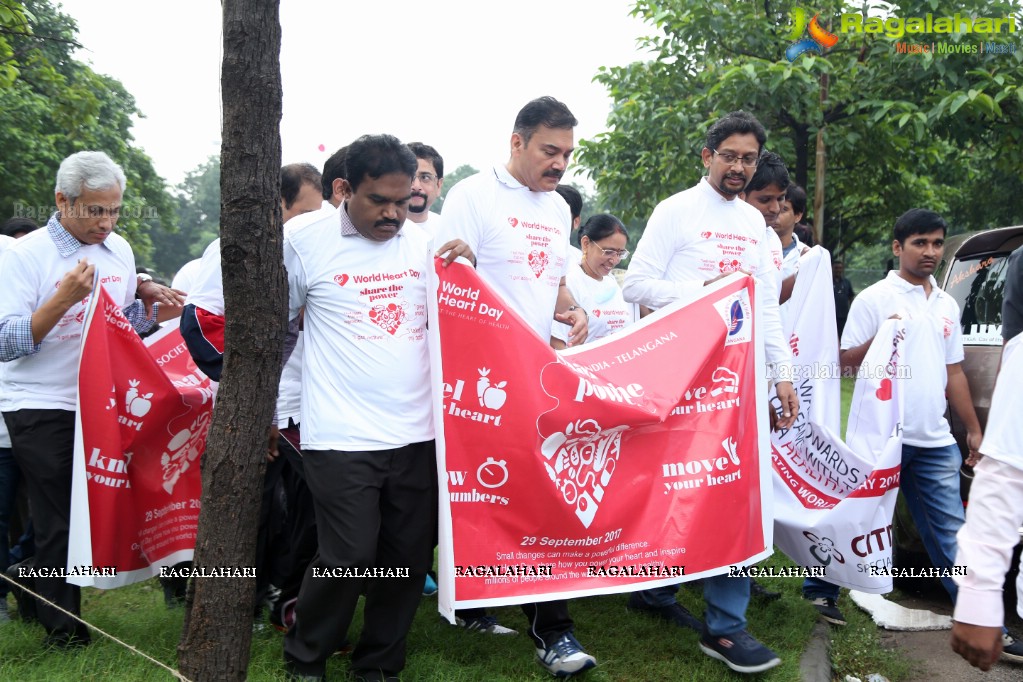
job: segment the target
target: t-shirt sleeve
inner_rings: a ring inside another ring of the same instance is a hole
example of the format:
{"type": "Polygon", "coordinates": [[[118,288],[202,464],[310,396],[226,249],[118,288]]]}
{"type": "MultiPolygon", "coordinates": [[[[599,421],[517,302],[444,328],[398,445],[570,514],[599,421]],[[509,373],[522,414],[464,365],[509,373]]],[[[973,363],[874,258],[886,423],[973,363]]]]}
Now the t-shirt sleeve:
{"type": "Polygon", "coordinates": [[[652,309],[659,309],[683,297],[688,293],[698,291],[703,285],[702,280],[696,279],[683,282],[672,281],[666,278],[669,263],[679,248],[677,232],[670,216],[671,211],[662,205],[655,208],[640,239],[627,271],[623,288],[623,294],[626,301],[644,305],[652,309]]]}
{"type": "Polygon", "coordinates": [[[878,327],[875,321],[869,302],[869,296],[862,294],[853,300],[842,335],[840,346],[840,350],[847,350],[858,346],[869,341],[876,335],[878,327]]]}
{"type": "Polygon", "coordinates": [[[216,239],[207,247],[201,259],[199,270],[196,276],[192,291],[188,292],[187,303],[195,305],[217,315],[225,315],[220,246],[220,240],[216,239]]]}
{"type": "Polygon", "coordinates": [[[305,306],[308,286],[304,265],[290,238],[286,238],[283,245],[284,261],[287,272],[289,291],[289,320],[297,318],[301,309],[305,306]]]}
{"type": "Polygon", "coordinates": [[[436,248],[452,240],[460,239],[466,243],[475,255],[479,253],[483,240],[483,220],[478,208],[478,203],[475,198],[464,182],[456,185],[452,188],[445,199],[442,211],[442,219],[433,242],[436,248]]]}

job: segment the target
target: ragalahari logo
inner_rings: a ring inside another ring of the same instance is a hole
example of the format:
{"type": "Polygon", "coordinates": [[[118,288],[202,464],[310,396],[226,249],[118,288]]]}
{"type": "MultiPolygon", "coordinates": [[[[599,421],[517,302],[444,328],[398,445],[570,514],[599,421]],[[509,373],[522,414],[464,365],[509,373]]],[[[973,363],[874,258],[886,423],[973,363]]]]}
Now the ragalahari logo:
{"type": "Polygon", "coordinates": [[[789,38],[793,42],[786,51],[785,55],[789,61],[793,61],[805,52],[812,51],[822,54],[827,50],[832,48],[838,43],[839,37],[822,28],[818,22],[819,14],[815,14],[811,20],[807,22],[808,13],[802,8],[797,7],[790,12],[793,23],[793,30],[789,38]],[[805,30],[809,37],[802,37],[805,30]]]}

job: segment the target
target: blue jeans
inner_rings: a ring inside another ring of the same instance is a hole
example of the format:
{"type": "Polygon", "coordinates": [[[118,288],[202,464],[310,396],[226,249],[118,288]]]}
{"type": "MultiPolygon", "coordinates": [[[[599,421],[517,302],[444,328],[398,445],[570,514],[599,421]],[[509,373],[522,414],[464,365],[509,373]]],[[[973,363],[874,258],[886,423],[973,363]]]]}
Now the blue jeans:
{"type": "MultiPolygon", "coordinates": [[[[704,618],[707,633],[714,636],[730,635],[746,628],[747,622],[745,616],[750,597],[750,580],[746,577],[729,577],[726,573],[701,580],[706,607],[704,618]]],[[[680,585],[676,584],[653,588],[635,593],[640,600],[652,607],[670,606],[676,602],[675,595],[680,585]]]]}
{"type": "MultiPolygon", "coordinates": [[[[954,444],[931,448],[903,444],[902,453],[900,487],[933,567],[952,569],[957,549],[956,534],[965,521],[965,514],[960,495],[960,482],[959,471],[962,461],[958,446],[954,444]]],[[[803,585],[803,596],[809,599],[823,597],[838,598],[839,587],[821,579],[806,578],[803,585]]],[[[950,576],[939,579],[955,604],[958,586],[950,576]]]]}
{"type": "MultiPolygon", "coordinates": [[[[15,462],[10,448],[0,448],[0,572],[5,571],[9,564],[9,552],[8,541],[11,517],[14,512],[16,503],[16,495],[20,478],[20,470],[15,462]]],[[[5,598],[9,590],[7,580],[0,580],[0,599],[5,598]]]]}
{"type": "MultiPolygon", "coordinates": [[[[932,449],[903,444],[900,486],[910,512],[933,566],[937,568],[950,568],[954,565],[957,548],[956,534],[965,521],[965,514],[960,494],[960,482],[959,471],[962,461],[958,445],[953,444],[932,449]]],[[[957,597],[957,585],[951,577],[944,577],[940,579],[954,604],[957,597]]]]}

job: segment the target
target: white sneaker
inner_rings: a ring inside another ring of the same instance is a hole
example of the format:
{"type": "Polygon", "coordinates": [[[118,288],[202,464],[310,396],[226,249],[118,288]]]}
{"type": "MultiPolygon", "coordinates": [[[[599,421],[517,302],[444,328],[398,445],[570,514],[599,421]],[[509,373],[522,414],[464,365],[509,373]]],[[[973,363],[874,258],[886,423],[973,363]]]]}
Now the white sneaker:
{"type": "Polygon", "coordinates": [[[584,651],[581,646],[571,633],[566,633],[548,648],[536,648],[538,662],[553,675],[557,677],[568,677],[596,666],[596,659],[584,651]]]}
{"type": "Polygon", "coordinates": [[[494,616],[485,615],[467,620],[456,617],[456,624],[470,631],[499,635],[513,635],[518,634],[516,630],[500,625],[494,616]]]}

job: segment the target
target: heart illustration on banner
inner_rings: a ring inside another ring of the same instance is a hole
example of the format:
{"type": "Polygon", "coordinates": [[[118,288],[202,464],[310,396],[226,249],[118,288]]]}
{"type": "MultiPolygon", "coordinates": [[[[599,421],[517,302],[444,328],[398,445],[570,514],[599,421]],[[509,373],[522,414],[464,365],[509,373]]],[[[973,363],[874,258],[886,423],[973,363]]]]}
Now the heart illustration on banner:
{"type": "Polygon", "coordinates": [[[704,231],[700,234],[702,238],[707,239],[711,237],[712,233],[709,231],[704,231]]]}
{"type": "Polygon", "coordinates": [[[549,262],[549,258],[546,252],[534,250],[528,255],[528,262],[536,277],[539,278],[546,268],[549,262]]]}
{"type": "Polygon", "coordinates": [[[349,276],[346,274],[339,274],[334,277],[334,281],[339,285],[343,287],[349,279],[349,276]]]}
{"type": "Polygon", "coordinates": [[[889,401],[892,397],[892,380],[889,378],[885,378],[880,382],[880,386],[875,392],[878,399],[882,401],[889,401]]]}
{"type": "Polygon", "coordinates": [[[513,217],[509,217],[508,220],[509,224],[513,227],[516,227],[518,223],[517,219],[513,217]]]}
{"type": "Polygon", "coordinates": [[[579,419],[545,438],[540,451],[545,459],[544,466],[553,485],[561,494],[563,501],[571,508],[584,527],[589,528],[599,507],[599,503],[604,500],[614,471],[621,456],[622,433],[628,430],[629,426],[618,426],[604,430],[594,419],[579,419]]]}
{"type": "Polygon", "coordinates": [[[379,304],[373,307],[369,312],[369,319],[393,336],[406,319],[406,314],[404,308],[394,303],[387,304],[379,304]]]}
{"type": "Polygon", "coordinates": [[[594,309],[593,311],[593,315],[599,318],[601,315],[601,311],[598,309],[594,309]]]}

